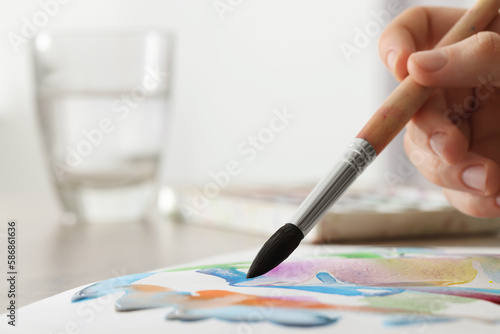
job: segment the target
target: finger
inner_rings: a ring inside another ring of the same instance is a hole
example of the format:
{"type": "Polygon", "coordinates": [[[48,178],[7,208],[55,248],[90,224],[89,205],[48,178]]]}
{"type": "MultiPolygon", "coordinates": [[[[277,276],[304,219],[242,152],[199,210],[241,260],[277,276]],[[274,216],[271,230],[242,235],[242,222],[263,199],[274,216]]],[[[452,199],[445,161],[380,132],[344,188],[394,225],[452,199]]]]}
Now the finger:
{"type": "Polygon", "coordinates": [[[458,163],[464,158],[467,153],[469,146],[469,140],[468,131],[462,131],[457,125],[465,128],[466,124],[461,124],[453,123],[449,118],[450,113],[441,92],[436,92],[428,99],[424,105],[414,116],[410,122],[406,125],[407,134],[415,145],[433,154],[443,162],[449,165],[458,163]]]}
{"type": "Polygon", "coordinates": [[[498,15],[490,24],[485,30],[500,33],[500,15],[498,15]]]}
{"type": "Polygon", "coordinates": [[[473,153],[468,153],[462,161],[453,165],[449,165],[445,163],[432,154],[413,143],[410,137],[406,134],[404,142],[405,149],[408,155],[410,160],[425,178],[437,185],[442,187],[483,196],[490,196],[497,193],[500,188],[500,167],[493,161],[473,153]]]}
{"type": "Polygon", "coordinates": [[[386,66],[398,80],[402,80],[408,75],[407,66],[408,57],[415,51],[431,49],[446,33],[464,13],[465,9],[430,7],[415,7],[406,10],[397,17],[386,27],[379,40],[379,55],[386,66]]]}
{"type": "Polygon", "coordinates": [[[417,52],[411,55],[408,61],[408,70],[410,74],[416,81],[422,85],[432,87],[474,87],[485,84],[485,80],[490,81],[499,88],[500,86],[500,36],[497,32],[480,32],[462,41],[449,46],[428,51],[417,52]]]}
{"type": "Polygon", "coordinates": [[[490,217],[500,217],[500,200],[498,196],[493,196],[485,197],[471,193],[448,189],[444,189],[445,196],[451,205],[452,205],[460,211],[468,215],[485,218],[490,217]]]}

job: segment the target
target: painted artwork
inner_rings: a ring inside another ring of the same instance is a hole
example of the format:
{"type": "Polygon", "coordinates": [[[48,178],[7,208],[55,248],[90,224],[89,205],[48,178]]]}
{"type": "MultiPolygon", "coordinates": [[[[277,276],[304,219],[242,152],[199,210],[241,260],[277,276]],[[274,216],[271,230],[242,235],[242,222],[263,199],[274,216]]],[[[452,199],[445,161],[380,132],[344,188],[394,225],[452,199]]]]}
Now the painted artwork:
{"type": "MultiPolygon", "coordinates": [[[[162,332],[174,327],[179,332],[264,333],[306,329],[310,332],[354,332],[358,331],[411,333],[431,329],[430,333],[451,330],[455,333],[470,332],[471,328],[481,329],[481,333],[500,333],[500,255],[492,249],[474,253],[469,249],[389,248],[300,246],[296,255],[265,275],[251,279],[245,279],[252,257],[244,256],[245,261],[221,261],[112,278],[72,291],[72,295],[65,294],[65,306],[75,310],[87,309],[86,305],[106,305],[106,311],[94,315],[92,332],[96,332],[96,321],[119,328],[122,333],[134,332],[128,324],[148,326],[151,332],[162,332]]],[[[85,328],[85,317],[80,317],[81,329],[85,328]]]]}

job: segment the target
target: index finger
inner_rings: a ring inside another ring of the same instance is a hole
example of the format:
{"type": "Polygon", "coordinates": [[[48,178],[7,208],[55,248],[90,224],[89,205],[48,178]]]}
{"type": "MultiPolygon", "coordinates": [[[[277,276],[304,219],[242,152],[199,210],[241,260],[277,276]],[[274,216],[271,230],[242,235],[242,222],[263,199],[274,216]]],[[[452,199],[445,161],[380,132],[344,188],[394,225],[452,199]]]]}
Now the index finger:
{"type": "Polygon", "coordinates": [[[466,9],[457,8],[435,7],[414,7],[406,10],[398,16],[386,27],[379,40],[379,55],[386,66],[396,78],[399,82],[408,75],[407,65],[407,61],[409,57],[413,52],[432,49],[460,18],[466,11],[466,9]]]}

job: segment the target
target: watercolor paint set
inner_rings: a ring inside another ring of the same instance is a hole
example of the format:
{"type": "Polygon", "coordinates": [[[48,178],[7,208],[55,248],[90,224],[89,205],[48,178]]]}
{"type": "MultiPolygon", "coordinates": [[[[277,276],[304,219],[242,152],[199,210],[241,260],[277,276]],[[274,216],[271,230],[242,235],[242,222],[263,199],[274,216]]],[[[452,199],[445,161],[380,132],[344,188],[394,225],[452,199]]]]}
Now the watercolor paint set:
{"type": "MultiPolygon", "coordinates": [[[[385,192],[379,189],[361,188],[352,188],[346,192],[306,237],[307,241],[318,242],[343,241],[450,235],[482,233],[496,233],[500,228],[500,218],[476,218],[465,215],[449,205],[440,191],[432,189],[401,187],[394,190],[385,192]]],[[[187,223],[215,227],[268,236],[288,221],[310,190],[310,186],[289,188],[228,188],[213,198],[207,199],[200,205],[199,193],[194,189],[177,189],[178,210],[175,215],[187,223]]]]}
{"type": "Polygon", "coordinates": [[[373,333],[439,332],[469,333],[473,330],[482,333],[498,333],[500,329],[500,248],[393,248],[315,245],[302,245],[289,259],[265,275],[246,280],[246,274],[255,251],[209,259],[196,263],[144,273],[117,277],[74,289],[19,309],[19,319],[31,319],[20,323],[19,330],[52,333],[64,332],[64,326],[70,323],[73,329],[88,333],[167,333],[288,333],[306,328],[311,333],[373,333]]]}

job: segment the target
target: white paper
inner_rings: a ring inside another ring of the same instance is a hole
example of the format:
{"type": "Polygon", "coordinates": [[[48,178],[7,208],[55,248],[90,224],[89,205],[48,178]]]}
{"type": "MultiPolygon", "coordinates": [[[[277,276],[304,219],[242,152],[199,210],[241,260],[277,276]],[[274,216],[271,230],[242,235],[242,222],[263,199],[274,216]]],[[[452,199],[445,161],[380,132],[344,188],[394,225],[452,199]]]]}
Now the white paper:
{"type": "Polygon", "coordinates": [[[243,278],[256,251],[209,259],[192,264],[159,270],[141,276],[117,277],[96,285],[79,287],[32,304],[20,309],[15,330],[4,321],[0,325],[0,332],[34,333],[285,333],[306,331],[313,333],[450,333],[500,333],[500,252],[500,248],[392,248],[301,245],[287,261],[266,275],[250,280],[243,278]],[[89,299],[72,302],[72,298],[83,290],[89,299]],[[144,308],[140,310],[124,311],[129,308],[144,308]]]}

